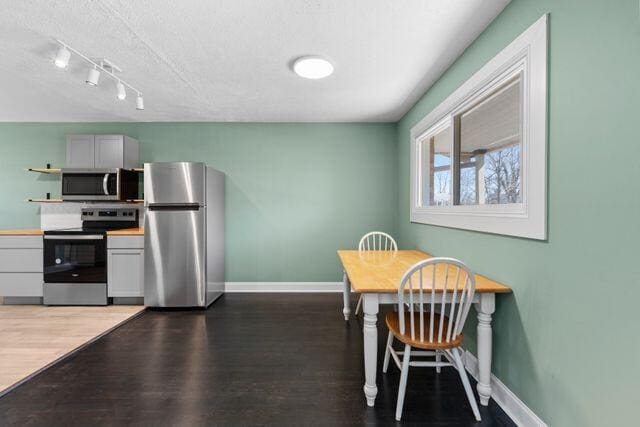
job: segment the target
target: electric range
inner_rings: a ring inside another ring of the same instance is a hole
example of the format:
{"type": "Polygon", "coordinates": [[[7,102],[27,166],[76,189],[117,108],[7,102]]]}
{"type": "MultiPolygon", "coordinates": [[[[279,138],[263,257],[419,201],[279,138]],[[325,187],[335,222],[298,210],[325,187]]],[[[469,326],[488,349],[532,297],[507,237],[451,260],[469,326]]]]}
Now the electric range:
{"type": "Polygon", "coordinates": [[[69,229],[49,230],[44,232],[44,295],[43,302],[47,305],[108,305],[107,290],[107,262],[106,233],[111,230],[139,227],[138,209],[132,208],[83,208],[81,212],[82,227],[69,229]]]}

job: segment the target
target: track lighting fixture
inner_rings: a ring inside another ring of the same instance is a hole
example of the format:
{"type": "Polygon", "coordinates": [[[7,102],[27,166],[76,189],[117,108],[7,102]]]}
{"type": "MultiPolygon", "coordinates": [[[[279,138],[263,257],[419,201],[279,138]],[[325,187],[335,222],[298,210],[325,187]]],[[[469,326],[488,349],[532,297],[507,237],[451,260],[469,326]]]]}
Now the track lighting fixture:
{"type": "Polygon", "coordinates": [[[116,85],[117,94],[117,98],[120,100],[124,100],[126,97],[126,91],[124,86],[119,80],[116,85]]]}
{"type": "Polygon", "coordinates": [[[90,69],[89,70],[86,80],[86,83],[92,86],[97,86],[99,80],[100,74],[100,73],[97,68],[97,67],[93,66],[95,67],[90,69]]]}
{"type": "Polygon", "coordinates": [[[120,73],[123,71],[110,61],[104,58],[92,59],[84,55],[56,38],[56,42],[60,45],[54,63],[58,68],[66,68],[69,62],[72,52],[86,62],[89,63],[92,68],[89,69],[86,80],[87,85],[97,86],[102,72],[116,82],[116,91],[117,99],[122,100],[126,99],[126,87],[137,93],[136,102],[136,110],[144,110],[144,102],[142,94],[139,90],[123,80],[114,73],[120,73]]]}
{"type": "Polygon", "coordinates": [[[69,50],[63,45],[61,45],[57,53],[54,63],[57,67],[62,68],[66,68],[68,64],[70,57],[71,54],[69,50]]]}

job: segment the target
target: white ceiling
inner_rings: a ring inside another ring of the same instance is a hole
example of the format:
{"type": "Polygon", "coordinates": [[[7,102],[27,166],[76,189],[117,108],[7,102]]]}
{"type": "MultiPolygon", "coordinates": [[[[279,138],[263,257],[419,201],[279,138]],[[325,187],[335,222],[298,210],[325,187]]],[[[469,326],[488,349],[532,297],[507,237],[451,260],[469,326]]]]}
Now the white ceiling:
{"type": "Polygon", "coordinates": [[[0,121],[178,121],[327,122],[394,121],[399,119],[509,2],[505,0],[237,0],[182,0],[176,1],[132,0],[0,0],[0,121]],[[136,111],[134,94],[129,93],[126,101],[116,101],[114,84],[103,76],[98,87],[89,87],[84,82],[88,66],[73,56],[67,70],[59,70],[51,64],[57,48],[54,36],[91,57],[106,57],[124,69],[123,78],[144,92],[145,111],[136,111]],[[306,54],[323,55],[335,65],[334,75],[322,80],[306,80],[298,77],[289,69],[293,59],[306,54]]]}

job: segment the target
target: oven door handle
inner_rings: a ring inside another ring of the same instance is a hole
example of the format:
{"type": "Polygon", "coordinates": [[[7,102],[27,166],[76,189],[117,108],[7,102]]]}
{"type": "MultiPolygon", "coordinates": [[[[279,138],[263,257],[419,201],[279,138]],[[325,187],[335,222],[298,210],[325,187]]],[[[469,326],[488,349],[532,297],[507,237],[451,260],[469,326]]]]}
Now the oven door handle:
{"type": "Polygon", "coordinates": [[[103,180],[103,190],[105,195],[109,195],[108,190],[108,181],[109,173],[105,173],[103,180]]]}
{"type": "Polygon", "coordinates": [[[98,235],[45,235],[44,238],[46,240],[103,240],[105,236],[97,234],[98,235]]]}

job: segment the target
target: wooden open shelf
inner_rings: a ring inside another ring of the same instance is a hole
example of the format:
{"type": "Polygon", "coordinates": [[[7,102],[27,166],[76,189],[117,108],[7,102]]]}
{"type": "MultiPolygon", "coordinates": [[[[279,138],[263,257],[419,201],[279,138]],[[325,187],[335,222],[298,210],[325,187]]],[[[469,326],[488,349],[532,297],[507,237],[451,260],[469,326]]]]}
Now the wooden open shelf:
{"type": "MultiPolygon", "coordinates": [[[[45,203],[62,203],[66,202],[62,199],[58,198],[45,199],[47,198],[31,198],[27,200],[28,202],[45,203]]],[[[110,200],[96,201],[102,203],[143,203],[145,199],[130,199],[122,201],[110,200]]],[[[91,202],[89,201],[83,201],[73,200],[71,201],[65,201],[68,203],[78,203],[91,202]]]]}
{"type": "Polygon", "coordinates": [[[43,173],[48,174],[60,174],[63,170],[59,168],[49,168],[51,169],[43,168],[29,168],[28,171],[43,173]]]}
{"type": "MultiPolygon", "coordinates": [[[[27,170],[29,171],[42,173],[49,174],[58,174],[62,173],[62,169],[60,168],[49,168],[51,169],[43,168],[28,168],[27,170]]],[[[144,168],[132,168],[128,170],[139,173],[143,173],[144,172],[144,168]]]]}
{"type": "Polygon", "coordinates": [[[29,201],[28,202],[48,203],[61,203],[64,201],[61,199],[57,199],[51,198],[53,199],[39,198],[32,198],[27,200],[29,201]]]}

